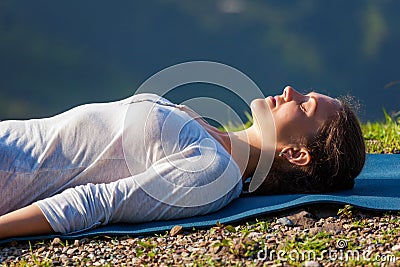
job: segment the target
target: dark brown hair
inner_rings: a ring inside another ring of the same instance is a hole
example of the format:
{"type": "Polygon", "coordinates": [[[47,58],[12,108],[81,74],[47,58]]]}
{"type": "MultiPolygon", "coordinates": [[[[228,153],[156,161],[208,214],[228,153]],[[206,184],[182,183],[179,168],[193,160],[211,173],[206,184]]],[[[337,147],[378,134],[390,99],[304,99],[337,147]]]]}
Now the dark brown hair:
{"type": "Polygon", "coordinates": [[[309,151],[311,158],[310,163],[304,166],[298,166],[290,163],[285,159],[276,155],[270,171],[264,182],[254,193],[259,194],[300,193],[317,193],[328,192],[346,189],[351,189],[354,185],[354,180],[359,174],[364,166],[366,154],[365,144],[358,119],[351,108],[347,98],[340,99],[341,105],[341,109],[319,129],[316,136],[307,138],[304,145],[309,151]]]}

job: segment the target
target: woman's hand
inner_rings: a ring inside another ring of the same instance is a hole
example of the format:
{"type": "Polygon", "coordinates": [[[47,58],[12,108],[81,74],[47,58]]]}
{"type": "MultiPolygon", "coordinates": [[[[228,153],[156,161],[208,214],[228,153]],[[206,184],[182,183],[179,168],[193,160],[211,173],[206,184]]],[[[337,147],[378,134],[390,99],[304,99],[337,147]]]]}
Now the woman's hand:
{"type": "Polygon", "coordinates": [[[38,206],[33,204],[28,206],[4,215],[0,217],[0,239],[3,239],[11,237],[24,236],[32,235],[49,234],[54,232],[47,220],[38,206]]]}

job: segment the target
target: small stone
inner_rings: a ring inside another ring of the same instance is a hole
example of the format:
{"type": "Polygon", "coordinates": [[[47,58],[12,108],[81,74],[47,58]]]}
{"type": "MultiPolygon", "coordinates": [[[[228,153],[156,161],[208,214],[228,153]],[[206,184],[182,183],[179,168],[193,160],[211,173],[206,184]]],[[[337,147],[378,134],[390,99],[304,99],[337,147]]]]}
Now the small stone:
{"type": "Polygon", "coordinates": [[[221,247],[222,246],[217,245],[218,242],[214,241],[216,242],[214,242],[211,244],[210,245],[208,251],[208,252],[212,254],[216,254],[220,251],[221,247]]]}
{"type": "Polygon", "coordinates": [[[398,244],[394,245],[391,249],[393,251],[400,251],[400,245],[398,244]]]}
{"type": "MultiPolygon", "coordinates": [[[[16,248],[17,247],[10,247],[10,255],[15,256],[20,256],[22,254],[21,250],[16,248]]],[[[0,262],[1,260],[1,253],[0,255],[0,262]]]]}
{"type": "Polygon", "coordinates": [[[77,247],[81,246],[80,245],[80,240],[75,240],[74,242],[74,246],[77,247]]]}
{"type": "Polygon", "coordinates": [[[342,226],[338,223],[324,223],[322,227],[326,232],[331,233],[337,234],[343,231],[344,230],[342,226]]]}
{"type": "Polygon", "coordinates": [[[282,217],[277,219],[277,223],[278,223],[285,226],[293,226],[294,224],[291,220],[286,217],[282,217]]]}
{"type": "Polygon", "coordinates": [[[305,267],[318,267],[322,266],[319,262],[313,261],[306,261],[305,263],[305,267]]]}
{"type": "Polygon", "coordinates": [[[295,225],[299,225],[303,227],[308,228],[312,227],[315,223],[315,221],[312,214],[304,210],[289,216],[287,218],[292,221],[295,225]]]}
{"type": "Polygon", "coordinates": [[[267,237],[266,239],[266,243],[276,243],[277,241],[276,237],[274,236],[270,236],[272,237],[267,237]]]}
{"type": "Polygon", "coordinates": [[[155,240],[159,243],[164,243],[165,242],[165,238],[158,238],[155,240]]]}
{"type": "Polygon", "coordinates": [[[79,250],[76,248],[70,248],[72,249],[68,249],[66,253],[66,254],[70,256],[71,255],[75,253],[75,251],[79,250]]]}
{"type": "Polygon", "coordinates": [[[361,233],[365,234],[368,233],[369,233],[373,230],[371,228],[367,227],[365,229],[364,227],[361,231],[361,233]]]}
{"type": "Polygon", "coordinates": [[[47,249],[45,248],[47,247],[43,246],[37,249],[37,253],[41,253],[47,249]]]}
{"type": "Polygon", "coordinates": [[[138,264],[140,261],[140,259],[135,257],[133,259],[132,257],[131,263],[134,265],[138,264]]]}
{"type": "Polygon", "coordinates": [[[252,238],[256,239],[262,237],[262,233],[256,232],[250,232],[248,235],[248,236],[251,240],[252,238]]]}
{"type": "Polygon", "coordinates": [[[62,262],[66,262],[70,260],[69,259],[67,255],[63,254],[61,256],[60,254],[60,259],[62,262]]]}
{"type": "Polygon", "coordinates": [[[80,243],[81,244],[85,244],[90,243],[91,240],[88,238],[82,238],[80,241],[79,239],[80,243]]]}
{"type": "Polygon", "coordinates": [[[61,243],[61,239],[59,238],[54,238],[52,242],[51,243],[52,246],[55,246],[60,244],[61,243]]]}
{"type": "Polygon", "coordinates": [[[170,236],[173,237],[177,235],[182,231],[183,227],[179,225],[177,225],[173,227],[170,231],[170,236]]]}
{"type": "Polygon", "coordinates": [[[312,227],[314,228],[310,228],[309,233],[310,235],[314,235],[323,231],[323,228],[321,227],[312,227]]]}

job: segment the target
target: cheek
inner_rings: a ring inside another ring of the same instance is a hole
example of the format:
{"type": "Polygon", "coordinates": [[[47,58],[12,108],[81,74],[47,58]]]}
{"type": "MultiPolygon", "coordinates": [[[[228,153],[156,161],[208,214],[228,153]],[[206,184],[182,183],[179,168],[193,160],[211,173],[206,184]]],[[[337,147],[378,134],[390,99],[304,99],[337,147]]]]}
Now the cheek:
{"type": "Polygon", "coordinates": [[[277,135],[286,135],[284,136],[295,134],[293,133],[298,133],[303,132],[304,128],[308,128],[307,123],[302,116],[295,112],[281,112],[274,114],[275,125],[276,127],[277,135]]]}
{"type": "Polygon", "coordinates": [[[299,113],[292,109],[281,109],[279,110],[273,114],[275,120],[277,124],[284,125],[290,125],[295,124],[301,121],[302,119],[299,113]]]}
{"type": "Polygon", "coordinates": [[[291,123],[288,123],[288,121],[286,117],[282,116],[275,116],[274,118],[275,124],[276,134],[281,137],[285,136],[289,133],[291,132],[291,123]]]}

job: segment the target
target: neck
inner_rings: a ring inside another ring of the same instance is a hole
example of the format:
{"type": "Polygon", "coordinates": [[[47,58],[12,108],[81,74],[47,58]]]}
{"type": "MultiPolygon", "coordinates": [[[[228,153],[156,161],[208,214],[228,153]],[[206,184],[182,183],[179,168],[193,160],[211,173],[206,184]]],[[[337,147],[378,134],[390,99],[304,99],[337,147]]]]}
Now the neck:
{"type": "Polygon", "coordinates": [[[210,125],[203,120],[199,120],[199,123],[218,141],[223,145],[226,150],[230,153],[232,157],[238,165],[242,175],[242,181],[251,176],[252,176],[255,171],[258,164],[261,151],[261,145],[259,133],[254,125],[246,129],[240,131],[234,132],[222,132],[216,128],[210,125]]]}
{"type": "Polygon", "coordinates": [[[261,151],[261,146],[260,139],[258,135],[258,131],[256,131],[256,127],[254,125],[244,130],[236,132],[230,132],[232,148],[231,146],[231,154],[233,158],[238,164],[240,168],[242,173],[242,177],[245,179],[252,176],[258,164],[261,151]]]}
{"type": "Polygon", "coordinates": [[[219,132],[217,140],[221,142],[221,143],[231,155],[239,167],[241,172],[243,181],[248,177],[252,176],[258,164],[261,151],[261,145],[259,141],[260,139],[254,125],[244,130],[235,132],[226,132],[228,133],[219,132]]]}

